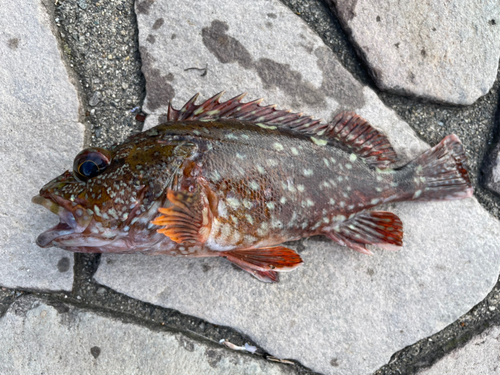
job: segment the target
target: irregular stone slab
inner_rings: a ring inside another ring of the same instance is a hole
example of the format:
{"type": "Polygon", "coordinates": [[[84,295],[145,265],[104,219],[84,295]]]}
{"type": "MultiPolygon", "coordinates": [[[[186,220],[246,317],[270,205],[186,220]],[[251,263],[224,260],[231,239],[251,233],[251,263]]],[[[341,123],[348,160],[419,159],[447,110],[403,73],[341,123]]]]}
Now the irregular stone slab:
{"type": "MultiPolygon", "coordinates": [[[[326,241],[307,240],[301,255],[306,263],[297,270],[283,276],[279,285],[262,284],[221,259],[177,259],[168,257],[122,256],[103,256],[95,280],[130,296],[235,328],[251,336],[256,342],[275,356],[296,359],[312,369],[327,374],[370,373],[386,363],[394,352],[443,328],[484,298],[496,281],[500,256],[500,223],[492,217],[473,199],[455,202],[405,203],[386,207],[401,217],[405,226],[405,245],[400,252],[377,251],[374,257],[364,256],[326,241]]],[[[355,110],[388,135],[402,159],[409,160],[427,148],[409,127],[381,102],[373,91],[360,85],[338,62],[333,55],[296,15],[278,1],[257,0],[251,9],[242,9],[229,0],[219,1],[216,10],[211,2],[198,0],[186,7],[169,1],[139,2],[137,6],[144,72],[150,89],[147,94],[147,109],[155,111],[147,118],[148,126],[156,125],[171,98],[177,107],[199,90],[206,97],[224,88],[228,89],[227,97],[249,90],[249,98],[265,97],[267,102],[329,119],[343,107],[355,110]],[[258,67],[264,61],[271,67],[265,74],[258,67]],[[208,71],[184,70],[191,67],[204,68],[208,63],[208,71]],[[317,96],[302,95],[304,89],[317,96]]]]}
{"type": "Polygon", "coordinates": [[[500,195],[500,141],[493,149],[488,157],[488,163],[486,166],[486,186],[491,190],[500,195]]]}
{"type": "Polygon", "coordinates": [[[69,81],[68,74],[62,63],[56,40],[50,28],[49,16],[39,2],[24,0],[3,3],[3,10],[10,16],[0,18],[0,54],[2,62],[0,66],[0,127],[2,135],[0,139],[0,217],[0,285],[9,287],[34,288],[48,290],[70,290],[73,282],[73,255],[59,249],[41,249],[34,243],[38,234],[56,224],[59,220],[47,210],[31,203],[31,199],[45,183],[71,166],[74,155],[82,148],[84,126],[78,123],[78,102],[75,89],[69,81]]]}
{"type": "Polygon", "coordinates": [[[212,343],[196,341],[180,333],[174,333],[167,331],[152,331],[145,327],[96,314],[88,311],[61,304],[50,304],[43,300],[32,297],[23,297],[14,303],[0,321],[0,339],[2,346],[0,353],[0,374],[33,374],[37,373],[66,374],[77,372],[87,374],[199,374],[292,374],[296,372],[291,367],[265,361],[262,358],[239,354],[212,343]]]}
{"type": "Polygon", "coordinates": [[[421,375],[453,375],[458,374],[462,375],[493,374],[500,374],[500,327],[496,326],[485,331],[481,334],[469,341],[465,346],[450,353],[432,366],[432,367],[418,373],[421,375]]]}
{"type": "Polygon", "coordinates": [[[328,0],[368,66],[374,80],[381,89],[405,95],[413,95],[437,101],[465,105],[471,104],[490,90],[496,77],[500,52],[500,8],[497,0],[465,0],[450,2],[431,1],[363,0],[328,0]]]}

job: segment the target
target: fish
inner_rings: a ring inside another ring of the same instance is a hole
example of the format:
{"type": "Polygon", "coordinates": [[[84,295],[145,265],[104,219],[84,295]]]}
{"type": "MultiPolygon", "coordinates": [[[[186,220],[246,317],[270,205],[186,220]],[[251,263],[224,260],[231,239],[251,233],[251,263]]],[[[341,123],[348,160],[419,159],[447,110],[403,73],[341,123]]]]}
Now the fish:
{"type": "Polygon", "coordinates": [[[197,105],[198,93],[177,111],[169,104],[166,122],[106,148],[90,147],[77,154],[72,168],[46,184],[32,200],[60,217],[59,224],[38,236],[36,242],[42,248],[54,246],[73,252],[92,253],[137,253],[186,257],[222,257],[264,282],[279,282],[279,273],[291,271],[303,264],[300,255],[282,243],[316,235],[323,235],[341,245],[365,254],[372,254],[367,244],[390,251],[403,247],[403,226],[401,220],[393,213],[372,208],[387,202],[453,200],[471,197],[474,192],[468,175],[465,149],[456,135],[448,135],[438,144],[404,166],[396,167],[398,158],[387,137],[357,114],[345,111],[337,114],[329,123],[298,113],[276,109],[276,105],[261,105],[262,99],[242,103],[244,93],[221,103],[222,92],[197,105]]]}

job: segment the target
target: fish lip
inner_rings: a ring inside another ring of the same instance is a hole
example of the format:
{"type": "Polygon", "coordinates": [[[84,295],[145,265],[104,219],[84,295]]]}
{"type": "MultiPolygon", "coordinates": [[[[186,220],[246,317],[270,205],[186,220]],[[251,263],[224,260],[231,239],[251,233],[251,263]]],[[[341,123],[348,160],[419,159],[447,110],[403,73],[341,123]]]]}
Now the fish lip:
{"type": "MultiPolygon", "coordinates": [[[[60,222],[55,226],[40,234],[36,241],[37,245],[43,248],[50,247],[54,241],[60,238],[60,237],[83,232],[89,224],[84,227],[77,221],[74,214],[58,202],[52,197],[47,198],[37,195],[32,198],[31,202],[40,205],[46,208],[53,213],[59,216],[60,222]]],[[[64,204],[65,200],[59,196],[57,200],[64,204]]]]}

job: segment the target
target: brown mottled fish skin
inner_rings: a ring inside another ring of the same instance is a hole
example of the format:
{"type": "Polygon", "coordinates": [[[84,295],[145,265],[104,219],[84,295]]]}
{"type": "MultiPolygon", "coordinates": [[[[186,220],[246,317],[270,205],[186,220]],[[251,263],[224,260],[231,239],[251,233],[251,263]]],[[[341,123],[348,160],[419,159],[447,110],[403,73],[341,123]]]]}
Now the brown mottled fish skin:
{"type": "Polygon", "coordinates": [[[242,95],[221,104],[219,94],[199,105],[195,105],[197,95],[180,110],[169,109],[168,122],[132,137],[108,150],[90,149],[79,154],[75,160],[75,172],[68,172],[47,184],[33,200],[61,216],[60,224],[39,236],[37,242],[41,247],[57,246],[70,251],[161,254],[192,257],[223,256],[262,281],[278,282],[278,272],[290,271],[303,263],[299,255],[279,244],[320,233],[359,252],[369,253],[366,243],[392,250],[402,245],[402,224],[397,216],[389,212],[367,210],[382,203],[409,200],[445,200],[466,198],[472,195],[463,148],[457,137],[451,134],[439,144],[402,168],[391,170],[390,165],[396,161],[396,155],[386,137],[357,115],[347,112],[340,113],[329,125],[298,114],[275,110],[273,106],[260,106],[260,101],[241,103],[242,95]]]}

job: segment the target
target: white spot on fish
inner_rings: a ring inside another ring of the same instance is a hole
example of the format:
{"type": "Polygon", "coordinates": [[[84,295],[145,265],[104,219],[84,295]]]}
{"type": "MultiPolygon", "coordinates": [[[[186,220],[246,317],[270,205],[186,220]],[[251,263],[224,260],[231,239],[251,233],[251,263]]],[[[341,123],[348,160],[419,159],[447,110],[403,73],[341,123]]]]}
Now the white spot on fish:
{"type": "Polygon", "coordinates": [[[323,160],[326,166],[329,167],[330,163],[329,163],[328,159],[324,158],[323,159],[323,160]]]}
{"type": "Polygon", "coordinates": [[[280,202],[281,204],[285,204],[286,203],[286,199],[283,195],[283,197],[281,197],[280,202]]]}
{"type": "Polygon", "coordinates": [[[254,190],[255,191],[259,190],[260,186],[259,185],[256,181],[252,180],[253,181],[250,181],[249,185],[250,189],[254,190]]]}
{"type": "Polygon", "coordinates": [[[252,216],[248,214],[246,214],[245,217],[250,224],[253,225],[254,221],[252,216]]]}
{"type": "Polygon", "coordinates": [[[349,157],[350,161],[353,162],[357,159],[357,155],[353,153],[351,153],[349,157]]]}
{"type": "Polygon", "coordinates": [[[303,169],[303,175],[306,177],[312,176],[313,175],[313,171],[310,169],[303,169]]]}
{"type": "Polygon", "coordinates": [[[311,137],[311,139],[316,145],[321,146],[325,146],[328,142],[327,140],[315,138],[316,137],[311,137]]]}
{"type": "Polygon", "coordinates": [[[342,201],[339,203],[340,207],[344,208],[345,207],[345,203],[346,202],[342,201]]]}
{"type": "Polygon", "coordinates": [[[352,165],[350,163],[346,163],[345,166],[346,168],[350,170],[351,168],[352,170],[352,165]]]}
{"type": "Polygon", "coordinates": [[[269,208],[267,209],[274,210],[275,206],[275,203],[273,202],[268,202],[267,201],[266,206],[269,208]]]}
{"type": "Polygon", "coordinates": [[[329,203],[330,205],[334,205],[335,204],[335,200],[332,198],[330,198],[329,203]]]}
{"type": "Polygon", "coordinates": [[[218,207],[218,213],[220,217],[225,218],[227,217],[227,211],[225,202],[223,200],[219,200],[218,207]]]}
{"type": "Polygon", "coordinates": [[[276,126],[272,126],[266,125],[262,123],[257,123],[256,125],[262,128],[267,129],[277,129],[277,127],[276,126]]]}
{"type": "Polygon", "coordinates": [[[273,167],[278,165],[279,164],[277,160],[273,159],[267,159],[267,163],[269,167],[270,166],[273,167]]]}
{"type": "Polygon", "coordinates": [[[256,167],[259,173],[264,174],[266,173],[265,169],[262,166],[258,164],[257,163],[256,167]]]}
{"type": "Polygon", "coordinates": [[[252,208],[252,203],[248,200],[244,199],[242,202],[244,207],[248,209],[252,208]]]}
{"type": "Polygon", "coordinates": [[[305,189],[304,185],[299,184],[298,186],[297,184],[297,189],[299,192],[303,192],[305,189]]]}
{"type": "Polygon", "coordinates": [[[277,142],[276,141],[273,145],[274,148],[278,151],[283,151],[284,148],[282,144],[277,142]]]}
{"type": "Polygon", "coordinates": [[[231,208],[236,209],[240,206],[240,201],[236,198],[231,197],[227,197],[226,199],[227,203],[231,208]]]}
{"type": "Polygon", "coordinates": [[[241,154],[238,152],[237,151],[236,156],[237,158],[242,160],[247,156],[242,154],[241,154]]]}
{"type": "Polygon", "coordinates": [[[423,190],[417,190],[413,196],[413,199],[416,199],[421,195],[422,191],[423,190]]]}
{"type": "Polygon", "coordinates": [[[292,153],[292,154],[296,155],[300,155],[299,154],[298,150],[294,147],[291,147],[290,149],[292,153]]]}

